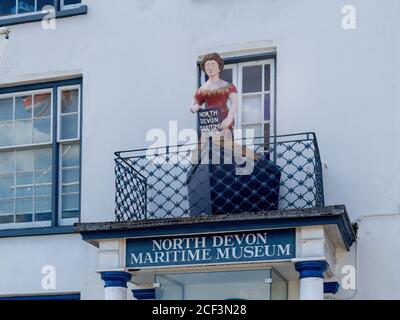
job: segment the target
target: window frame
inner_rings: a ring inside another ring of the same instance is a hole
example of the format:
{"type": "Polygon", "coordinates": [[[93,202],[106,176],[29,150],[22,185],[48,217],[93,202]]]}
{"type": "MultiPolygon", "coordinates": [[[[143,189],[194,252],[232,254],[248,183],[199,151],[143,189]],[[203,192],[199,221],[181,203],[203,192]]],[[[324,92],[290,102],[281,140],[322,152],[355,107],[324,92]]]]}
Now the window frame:
{"type": "MultiPolygon", "coordinates": [[[[277,61],[277,55],[276,51],[268,52],[251,54],[226,57],[222,57],[224,61],[224,70],[229,67],[233,66],[233,76],[232,74],[233,84],[238,84],[241,79],[239,75],[239,70],[240,66],[253,65],[256,63],[265,64],[265,61],[271,60],[271,75],[270,93],[271,97],[270,104],[270,136],[277,136],[277,61]]],[[[242,128],[241,115],[242,110],[241,105],[241,87],[238,85],[238,111],[235,116],[235,128],[242,128]]],[[[201,69],[201,62],[197,60],[197,87],[200,87],[206,80],[204,72],[201,69]]],[[[262,83],[262,94],[265,95],[265,88],[264,83],[265,79],[263,76],[262,83]]],[[[264,117],[264,111],[262,111],[262,126],[265,122],[264,117]]]]}
{"type": "MultiPolygon", "coordinates": [[[[0,16],[0,27],[4,27],[14,25],[26,23],[42,21],[49,13],[42,10],[38,10],[33,12],[21,13],[17,13],[0,16]]],[[[55,18],[63,18],[80,15],[87,14],[88,8],[82,1],[78,4],[72,5],[63,5],[64,0],[54,0],[53,5],[55,9],[55,18]]],[[[16,4],[20,0],[15,0],[16,4]]]]}
{"type": "Polygon", "coordinates": [[[270,135],[276,135],[276,121],[275,112],[276,114],[275,95],[275,59],[258,59],[258,60],[243,62],[237,64],[238,68],[238,90],[239,94],[238,109],[238,118],[237,127],[242,129],[243,125],[261,125],[264,139],[265,138],[264,133],[265,124],[268,123],[270,124],[270,135]],[[243,68],[251,66],[262,66],[262,74],[261,91],[246,93],[242,93],[243,68]],[[261,94],[262,98],[260,107],[261,109],[261,116],[260,121],[256,122],[248,122],[246,123],[242,121],[242,113],[243,109],[242,107],[243,97],[256,96],[261,94]],[[265,96],[269,94],[270,96],[270,120],[265,120],[264,110],[265,96]],[[269,64],[271,69],[270,70],[271,75],[270,80],[270,90],[265,90],[265,70],[264,66],[269,64]]]}
{"type": "MultiPolygon", "coordinates": [[[[16,4],[16,13],[11,14],[7,15],[0,16],[0,20],[4,18],[17,17],[21,17],[30,16],[44,12],[41,10],[37,10],[30,12],[22,13],[18,13],[19,2],[22,0],[14,0],[16,4]]],[[[58,11],[60,7],[58,2],[62,0],[53,0],[53,6],[57,12],[57,9],[58,11]]],[[[35,0],[35,9],[37,9],[37,1],[39,0],[35,0]]]]}
{"type": "MultiPolygon", "coordinates": [[[[2,99],[13,98],[13,117],[15,117],[15,99],[19,97],[23,97],[29,95],[33,95],[33,96],[47,93],[51,93],[51,99],[50,122],[50,128],[53,128],[53,116],[54,108],[53,93],[51,89],[39,89],[35,90],[25,91],[21,91],[18,93],[10,93],[2,95],[0,92],[0,98],[2,99]]],[[[33,142],[30,144],[13,145],[7,146],[0,146],[0,152],[9,149],[13,150],[19,148],[34,148],[42,146],[46,146],[51,145],[54,141],[53,133],[51,129],[50,138],[49,142],[35,143],[33,142]]],[[[14,139],[15,137],[15,128],[13,125],[13,129],[12,133],[14,139]]],[[[34,118],[34,113],[32,111],[32,118],[31,116],[32,122],[34,118]]],[[[14,122],[17,120],[13,119],[13,120],[9,122],[14,122]]],[[[33,122],[32,123],[32,131],[33,129],[33,122]]]]}
{"type": "MultiPolygon", "coordinates": [[[[73,233],[74,229],[73,225],[65,225],[60,219],[59,209],[62,205],[59,201],[61,178],[59,168],[61,161],[59,154],[63,141],[59,142],[57,138],[59,123],[58,125],[59,93],[67,88],[79,88],[78,127],[79,138],[75,139],[73,143],[79,143],[79,217],[70,222],[79,222],[81,214],[81,181],[82,161],[81,157],[82,153],[81,133],[82,125],[81,117],[82,111],[82,95],[83,85],[82,77],[71,77],[70,79],[24,85],[20,85],[9,87],[0,87],[0,97],[13,96],[23,96],[28,92],[37,92],[52,91],[51,129],[52,143],[35,144],[24,146],[13,146],[0,148],[0,151],[10,151],[22,149],[36,149],[44,146],[51,147],[52,151],[52,217],[51,221],[45,221],[48,225],[44,226],[38,224],[42,222],[29,222],[28,224],[22,223],[18,224],[16,223],[8,224],[8,229],[0,228],[0,238],[7,237],[34,235],[52,234],[73,233]]],[[[66,143],[71,144],[70,139],[66,143]]],[[[13,112],[14,114],[15,102],[13,112]]]]}
{"type": "Polygon", "coordinates": [[[66,0],[59,0],[59,6],[60,10],[64,10],[69,9],[77,8],[81,6],[82,6],[82,0],[81,1],[80,3],[75,4],[65,5],[64,2],[66,0]]]}

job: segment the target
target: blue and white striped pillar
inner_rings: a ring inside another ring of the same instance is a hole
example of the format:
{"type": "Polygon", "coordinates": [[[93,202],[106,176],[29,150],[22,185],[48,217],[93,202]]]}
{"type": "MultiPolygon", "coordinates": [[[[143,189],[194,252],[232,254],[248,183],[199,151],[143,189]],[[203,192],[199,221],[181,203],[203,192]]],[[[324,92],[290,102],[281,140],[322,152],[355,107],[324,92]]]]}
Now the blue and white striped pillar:
{"type": "Polygon", "coordinates": [[[299,272],[300,284],[300,300],[324,300],[324,273],[327,268],[327,262],[322,260],[319,261],[302,261],[295,263],[295,269],[299,272]]]}
{"type": "Polygon", "coordinates": [[[132,275],[130,273],[121,271],[111,271],[107,272],[101,272],[101,278],[104,282],[105,294],[105,300],[127,300],[127,284],[131,279],[132,275]]]}

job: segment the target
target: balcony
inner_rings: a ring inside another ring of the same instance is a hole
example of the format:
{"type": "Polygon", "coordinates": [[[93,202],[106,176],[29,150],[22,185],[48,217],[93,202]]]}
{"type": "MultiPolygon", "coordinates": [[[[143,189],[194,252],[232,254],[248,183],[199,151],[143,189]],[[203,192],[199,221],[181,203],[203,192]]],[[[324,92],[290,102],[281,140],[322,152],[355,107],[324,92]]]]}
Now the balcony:
{"type": "Polygon", "coordinates": [[[240,213],[262,213],[278,210],[324,207],[324,197],[321,161],[316,137],[314,132],[288,135],[274,136],[269,138],[235,139],[233,144],[222,147],[207,139],[204,144],[192,144],[115,152],[116,196],[116,222],[198,217],[204,215],[232,215],[240,213]],[[243,173],[244,167],[250,167],[250,172],[243,173]]]}

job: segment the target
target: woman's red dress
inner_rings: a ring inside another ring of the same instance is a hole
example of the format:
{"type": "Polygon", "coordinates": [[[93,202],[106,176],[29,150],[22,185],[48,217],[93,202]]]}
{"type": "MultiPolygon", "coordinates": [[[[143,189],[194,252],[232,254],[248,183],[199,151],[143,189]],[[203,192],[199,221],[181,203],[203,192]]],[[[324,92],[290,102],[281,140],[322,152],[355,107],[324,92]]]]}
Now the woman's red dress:
{"type": "MultiPolygon", "coordinates": [[[[229,113],[229,109],[227,104],[229,97],[230,93],[237,93],[237,89],[234,85],[229,83],[225,86],[220,88],[214,89],[203,89],[199,88],[196,92],[194,97],[197,102],[200,106],[205,103],[207,108],[217,108],[221,110],[221,116],[223,121],[227,117],[229,113]]],[[[234,126],[234,122],[229,126],[229,130],[234,126]]]]}

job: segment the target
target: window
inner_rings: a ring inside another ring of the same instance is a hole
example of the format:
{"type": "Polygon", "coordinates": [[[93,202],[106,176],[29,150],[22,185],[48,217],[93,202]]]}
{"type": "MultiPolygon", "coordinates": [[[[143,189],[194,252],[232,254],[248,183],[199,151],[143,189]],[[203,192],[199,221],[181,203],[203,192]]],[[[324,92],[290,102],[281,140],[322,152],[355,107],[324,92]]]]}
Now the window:
{"type": "MultiPolygon", "coordinates": [[[[226,59],[224,69],[220,76],[223,80],[234,84],[238,90],[238,112],[235,119],[235,127],[245,129],[254,129],[255,137],[264,137],[265,141],[269,141],[269,137],[275,133],[275,125],[274,121],[275,115],[275,59],[262,57],[251,60],[246,58],[226,59]]],[[[206,75],[201,71],[201,83],[206,82],[206,75]]]]}
{"type": "Polygon", "coordinates": [[[47,227],[66,226],[78,221],[80,214],[80,115],[81,105],[81,79],[46,84],[34,85],[35,90],[28,90],[29,85],[18,88],[0,89],[0,229],[47,227]]]}
{"type": "Polygon", "coordinates": [[[79,6],[81,4],[81,0],[61,0],[61,9],[73,7],[79,6]]]}
{"type": "Polygon", "coordinates": [[[69,7],[73,7],[81,4],[81,0],[1,0],[0,5],[0,16],[5,16],[19,14],[23,14],[35,12],[42,11],[45,6],[52,6],[57,9],[58,8],[63,9],[69,7]]]}

